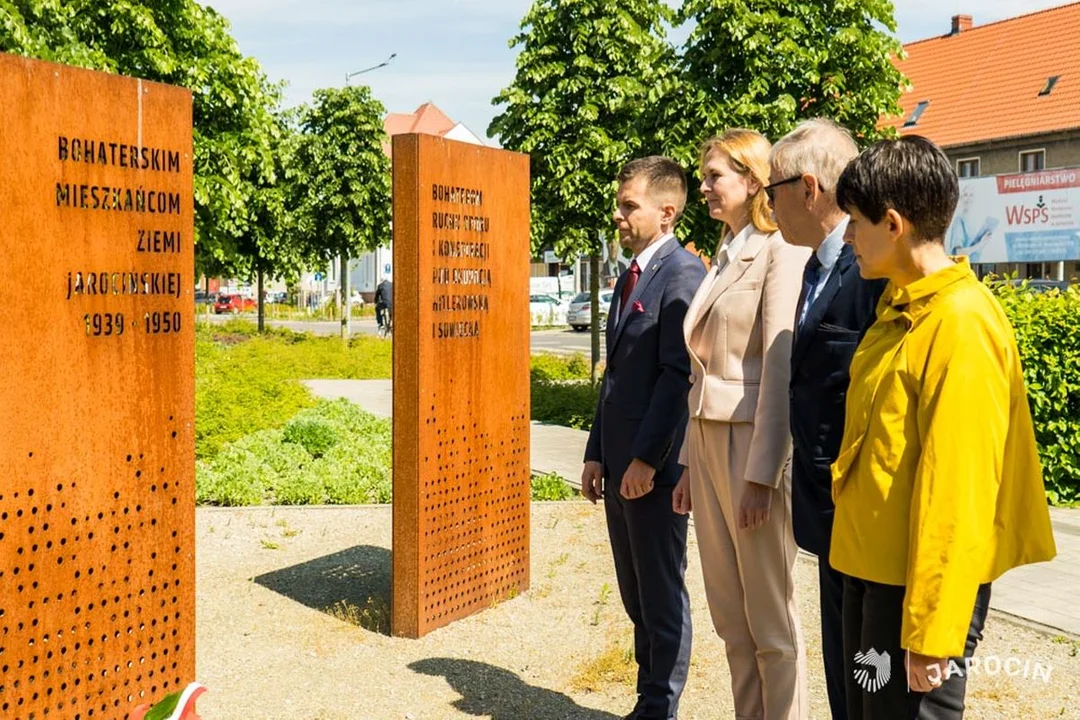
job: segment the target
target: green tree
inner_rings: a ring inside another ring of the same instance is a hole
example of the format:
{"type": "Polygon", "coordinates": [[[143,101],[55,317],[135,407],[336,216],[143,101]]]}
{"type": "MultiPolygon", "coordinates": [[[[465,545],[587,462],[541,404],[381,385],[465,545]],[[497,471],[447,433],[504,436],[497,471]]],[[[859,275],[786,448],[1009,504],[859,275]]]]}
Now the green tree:
{"type": "Polygon", "coordinates": [[[191,0],[0,0],[0,51],[188,87],[193,91],[195,174],[194,182],[197,268],[227,271],[243,264],[238,247],[253,213],[248,207],[262,182],[273,175],[273,155],[269,136],[273,131],[273,111],[279,102],[280,88],[269,83],[256,60],[242,55],[230,33],[228,21],[213,10],[191,0]]]}
{"type": "MultiPolygon", "coordinates": [[[[685,0],[678,15],[679,22],[693,25],[681,54],[681,82],[669,88],[669,94],[655,116],[656,137],[661,147],[688,166],[695,167],[701,141],[730,127],[754,128],[774,140],[789,132],[800,119],[828,116],[851,130],[859,142],[866,144],[882,137],[879,118],[901,113],[898,101],[905,80],[890,60],[903,49],[892,34],[897,29],[890,0],[685,0]]],[[[692,201],[680,234],[691,237],[698,248],[712,253],[718,239],[716,222],[709,221],[702,203],[692,201]]]]}
{"type": "Polygon", "coordinates": [[[348,340],[349,301],[347,259],[386,244],[390,238],[391,209],[389,160],[383,148],[386,138],[383,124],[384,108],[365,85],[315,90],[312,104],[300,110],[301,133],[290,172],[290,181],[296,194],[296,230],[303,254],[311,263],[326,263],[338,256],[341,264],[342,336],[348,340]]]}
{"type": "Polygon", "coordinates": [[[534,255],[546,247],[572,262],[585,253],[591,256],[593,382],[599,360],[599,260],[602,233],[611,234],[614,180],[621,165],[645,148],[643,109],[662,100],[665,82],[674,78],[674,51],[665,40],[665,27],[674,14],[662,0],[624,0],[616,4],[600,0],[536,0],[521,23],[521,32],[510,40],[510,48],[520,47],[515,80],[493,100],[493,104],[506,106],[491,124],[487,134],[499,136],[502,146],[531,155],[532,190],[531,244],[534,255]]]}
{"type": "Polygon", "coordinates": [[[250,180],[255,190],[247,207],[249,220],[238,244],[239,265],[243,264],[240,276],[256,280],[258,303],[257,319],[259,332],[264,332],[265,308],[264,288],[266,279],[281,279],[291,282],[297,281],[305,264],[304,249],[294,230],[295,225],[294,196],[287,168],[291,167],[299,140],[295,128],[284,115],[278,115],[269,137],[273,160],[272,171],[269,175],[253,171],[250,180]]]}

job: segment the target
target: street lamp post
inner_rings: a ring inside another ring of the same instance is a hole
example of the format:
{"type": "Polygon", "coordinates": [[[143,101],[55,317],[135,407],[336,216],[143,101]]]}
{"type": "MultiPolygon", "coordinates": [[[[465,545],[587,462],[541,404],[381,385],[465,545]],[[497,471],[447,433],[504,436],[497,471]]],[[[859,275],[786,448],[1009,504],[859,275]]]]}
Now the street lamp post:
{"type": "MultiPolygon", "coordinates": [[[[348,255],[345,251],[339,257],[340,265],[340,273],[338,285],[338,291],[341,302],[341,336],[347,342],[351,334],[351,298],[348,271],[348,255]]],[[[379,64],[350,73],[345,74],[345,85],[348,86],[351,78],[389,65],[396,57],[396,53],[392,53],[386,60],[379,64]]]]}
{"type": "Polygon", "coordinates": [[[347,73],[345,77],[345,84],[348,85],[351,78],[389,65],[394,59],[396,57],[396,53],[392,53],[384,62],[352,73],[347,73]]]}

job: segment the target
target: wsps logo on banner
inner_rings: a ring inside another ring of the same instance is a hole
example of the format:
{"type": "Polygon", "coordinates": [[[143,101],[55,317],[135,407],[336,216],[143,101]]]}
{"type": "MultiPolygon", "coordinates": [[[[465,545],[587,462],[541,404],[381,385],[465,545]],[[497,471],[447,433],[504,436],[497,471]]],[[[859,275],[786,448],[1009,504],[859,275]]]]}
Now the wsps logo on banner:
{"type": "Polygon", "coordinates": [[[1005,210],[1006,218],[1009,225],[1025,225],[1037,223],[1048,223],[1050,218],[1049,210],[1041,195],[1033,208],[1026,205],[1006,205],[1005,210]]]}
{"type": "Polygon", "coordinates": [[[854,659],[857,666],[854,671],[854,679],[866,692],[875,693],[887,684],[891,676],[891,659],[889,653],[885,651],[879,654],[873,647],[866,653],[856,652],[854,659]]]}

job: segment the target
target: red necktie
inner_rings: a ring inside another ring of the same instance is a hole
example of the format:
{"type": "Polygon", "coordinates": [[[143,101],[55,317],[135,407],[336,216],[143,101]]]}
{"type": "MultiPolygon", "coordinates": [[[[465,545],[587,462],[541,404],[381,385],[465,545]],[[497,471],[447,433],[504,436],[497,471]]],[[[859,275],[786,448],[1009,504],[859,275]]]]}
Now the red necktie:
{"type": "Polygon", "coordinates": [[[635,258],[631,263],[626,280],[622,289],[620,306],[620,310],[625,309],[628,301],[641,275],[641,270],[635,258]]]}

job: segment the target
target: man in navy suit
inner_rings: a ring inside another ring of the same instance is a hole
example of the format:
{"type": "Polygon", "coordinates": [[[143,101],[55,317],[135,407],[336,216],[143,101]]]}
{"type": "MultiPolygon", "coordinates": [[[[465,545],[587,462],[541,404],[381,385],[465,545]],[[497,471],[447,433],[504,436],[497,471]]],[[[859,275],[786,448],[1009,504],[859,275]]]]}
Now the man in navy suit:
{"type": "Polygon", "coordinates": [[[797,308],[790,388],[790,422],[793,441],[792,470],[792,506],[794,538],[799,547],[818,556],[823,655],[829,701],[834,719],[846,719],[842,618],[843,577],[828,562],[834,508],[831,496],[831,465],[836,459],[843,434],[850,362],[858,344],[874,320],[876,303],[884,288],[884,281],[862,279],[850,245],[843,242],[849,218],[836,205],[835,188],[841,172],[859,150],[848,132],[830,120],[816,119],[804,122],[772,147],[770,185],[766,188],[779,229],[789,243],[814,249],[804,271],[803,288],[797,308]]]}
{"type": "Polygon", "coordinates": [[[638,700],[627,720],[675,719],[679,700],[688,673],[691,641],[689,598],[685,585],[687,518],[672,511],[672,492],[682,472],[677,462],[688,416],[689,361],[683,338],[683,318],[705,271],[702,261],[681,247],[672,231],[685,205],[687,189],[683,168],[668,158],[653,156],[630,161],[618,175],[617,206],[613,214],[621,246],[630,250],[634,259],[616,284],[607,323],[607,363],[595,416],[587,445],[581,492],[594,503],[602,495],[622,602],[634,626],[638,700]]]}

